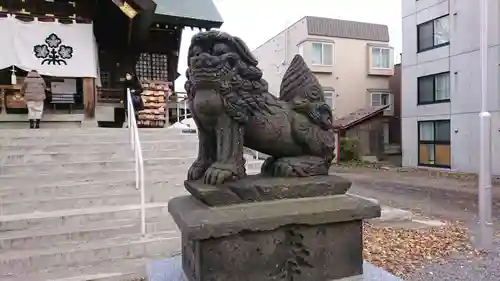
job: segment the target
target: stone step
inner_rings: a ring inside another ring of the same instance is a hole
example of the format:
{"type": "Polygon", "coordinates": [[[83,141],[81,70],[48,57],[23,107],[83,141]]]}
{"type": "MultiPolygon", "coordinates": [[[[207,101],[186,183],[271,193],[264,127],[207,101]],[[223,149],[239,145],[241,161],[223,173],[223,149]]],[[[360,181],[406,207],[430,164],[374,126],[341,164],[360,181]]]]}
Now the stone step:
{"type": "MultiPolygon", "coordinates": [[[[41,143],[52,142],[69,143],[76,144],[87,143],[96,141],[103,142],[107,142],[126,141],[130,139],[128,133],[118,134],[91,134],[75,135],[71,134],[65,135],[55,135],[39,136],[35,135],[31,136],[13,137],[6,137],[0,138],[0,145],[36,145],[41,143]]],[[[141,141],[145,141],[182,140],[190,141],[191,140],[197,141],[197,135],[168,134],[163,134],[159,133],[153,134],[148,134],[140,133],[139,137],[141,141]]]]}
{"type": "MultiPolygon", "coordinates": [[[[0,175],[39,174],[51,173],[53,174],[83,171],[87,173],[97,172],[105,170],[117,170],[134,169],[136,163],[132,157],[127,160],[113,160],[95,161],[61,162],[51,162],[31,164],[13,165],[5,165],[1,166],[0,175]]],[[[184,157],[154,158],[144,159],[144,167],[164,167],[184,165],[190,165],[197,158],[193,156],[191,157],[184,157]]]]}
{"type": "MultiPolygon", "coordinates": [[[[24,185],[19,184],[7,186],[0,186],[0,202],[4,202],[18,200],[23,200],[29,198],[54,198],[68,196],[78,196],[98,194],[136,191],[135,179],[112,178],[107,180],[102,181],[82,182],[78,181],[59,184],[50,183],[46,184],[34,185],[31,183],[24,185]]],[[[153,179],[152,178],[146,179],[145,184],[146,192],[150,192],[150,190],[169,192],[173,189],[177,190],[184,188],[183,182],[184,182],[186,175],[182,174],[175,174],[153,179]]]]}
{"type": "MultiPolygon", "coordinates": [[[[137,235],[141,230],[140,219],[126,219],[121,220],[90,222],[82,226],[61,226],[63,227],[33,229],[16,231],[9,231],[0,233],[0,253],[7,250],[24,249],[30,249],[65,244],[99,240],[106,239],[128,235],[137,235]]],[[[153,233],[169,231],[176,233],[177,229],[173,220],[169,217],[159,217],[157,218],[148,218],[146,222],[146,229],[147,233],[153,233]]]]}
{"type": "MultiPolygon", "coordinates": [[[[2,200],[0,203],[0,211],[1,215],[7,215],[40,212],[48,212],[53,211],[109,206],[118,206],[140,204],[140,192],[130,186],[128,190],[118,189],[120,190],[103,191],[96,193],[79,195],[53,196],[26,197],[22,199],[8,200],[2,200]]],[[[160,189],[149,186],[145,187],[145,203],[166,203],[172,198],[176,196],[185,194],[183,186],[171,186],[160,189]]],[[[178,183],[183,183],[180,179],[178,183]]]]}
{"type": "MultiPolygon", "coordinates": [[[[90,281],[88,280],[97,281],[112,281],[135,280],[143,280],[144,273],[137,273],[140,272],[145,272],[140,266],[136,271],[139,271],[136,273],[135,271],[130,271],[119,270],[116,272],[109,273],[87,274],[84,275],[80,273],[80,275],[78,276],[69,277],[61,279],[49,279],[56,281],[90,281]]],[[[129,269],[131,268],[126,268],[129,269]]]]}
{"type": "MultiPolygon", "coordinates": [[[[117,178],[125,180],[130,180],[135,179],[135,169],[128,169],[118,170],[104,169],[106,170],[88,171],[82,170],[71,172],[67,172],[55,173],[51,172],[47,173],[23,173],[0,175],[0,181],[2,184],[0,187],[5,186],[10,187],[14,186],[39,185],[53,184],[55,185],[86,182],[101,182],[110,179],[117,178]]],[[[185,178],[191,162],[188,161],[188,163],[184,165],[172,166],[153,166],[145,167],[145,179],[161,179],[167,176],[176,175],[181,175],[185,178]]],[[[259,170],[262,163],[262,160],[256,160],[254,161],[247,161],[247,170],[259,170]]]]}
{"type": "MultiPolygon", "coordinates": [[[[110,281],[129,281],[145,276],[145,264],[152,258],[164,258],[180,251],[179,233],[168,212],[168,199],[187,193],[182,185],[189,167],[197,155],[198,143],[196,134],[183,135],[177,130],[139,130],[145,160],[147,237],[140,236],[140,191],[135,189],[135,167],[127,129],[42,129],[38,130],[2,130],[0,140],[0,280],[17,281],[87,281],[91,280],[110,281]]],[[[247,161],[249,171],[260,168],[262,161],[247,161]]]]}
{"type": "Polygon", "coordinates": [[[162,255],[168,256],[178,252],[180,248],[180,238],[178,234],[169,231],[164,233],[157,233],[143,237],[140,234],[116,238],[91,241],[84,243],[77,243],[58,245],[50,247],[21,250],[13,250],[0,253],[0,276],[7,276],[15,274],[19,275],[25,273],[27,268],[31,271],[38,271],[57,266],[77,266],[91,263],[95,263],[125,259],[138,258],[162,255]]]}
{"type": "MultiPolygon", "coordinates": [[[[60,210],[48,212],[40,212],[0,216],[0,232],[9,231],[14,231],[40,229],[45,229],[56,228],[65,226],[70,227],[78,227],[92,222],[128,219],[139,219],[141,206],[138,204],[136,205],[112,206],[95,207],[82,209],[60,210]]],[[[168,217],[167,203],[149,203],[145,205],[146,207],[146,215],[149,217],[157,217],[161,216],[168,217]]]]}
{"type": "MultiPolygon", "coordinates": [[[[118,153],[114,151],[98,152],[93,152],[87,153],[77,150],[68,153],[52,152],[38,153],[24,154],[16,152],[6,153],[0,153],[0,165],[21,165],[38,164],[46,162],[70,162],[81,161],[79,162],[90,161],[117,160],[122,160],[131,158],[133,154],[129,147],[127,151],[123,151],[123,153],[118,153]]],[[[195,157],[197,154],[197,150],[195,150],[162,149],[164,150],[143,150],[143,155],[144,159],[155,158],[182,157],[195,157]]]]}
{"type": "MultiPolygon", "coordinates": [[[[135,179],[135,169],[124,169],[120,170],[104,169],[106,170],[86,171],[84,170],[72,172],[48,173],[23,173],[7,175],[0,175],[0,182],[6,186],[24,186],[27,184],[34,184],[43,185],[51,183],[55,185],[59,184],[79,182],[90,182],[97,181],[101,182],[109,179],[116,178],[130,180],[135,179]]],[[[166,167],[162,166],[146,167],[145,170],[145,177],[153,179],[156,178],[169,175],[178,175],[182,174],[187,175],[189,165],[182,165],[178,166],[170,166],[166,167]]]]}
{"type": "MultiPolygon", "coordinates": [[[[80,153],[105,152],[112,151],[116,153],[131,153],[131,143],[127,140],[121,140],[123,141],[109,142],[101,142],[97,141],[78,144],[77,145],[70,143],[59,143],[53,142],[33,144],[19,145],[14,144],[10,145],[2,145],[2,150],[0,151],[0,155],[8,155],[13,153],[20,154],[45,153],[51,153],[55,152],[62,153],[73,153],[78,150],[80,153]]],[[[167,139],[160,141],[141,141],[142,149],[148,151],[152,151],[169,149],[182,150],[197,150],[198,146],[198,140],[174,140],[170,141],[167,139]]]]}
{"type": "MultiPolygon", "coordinates": [[[[0,165],[17,165],[36,164],[48,162],[79,162],[92,161],[115,160],[124,160],[132,158],[133,153],[130,148],[124,149],[121,154],[114,151],[96,152],[92,152],[88,153],[79,151],[75,147],[75,150],[71,152],[48,152],[25,154],[17,152],[6,152],[0,153],[0,165]]],[[[198,148],[197,146],[196,149],[188,149],[182,150],[174,149],[152,150],[143,150],[143,155],[144,159],[157,158],[180,157],[196,157],[198,148]]],[[[245,153],[245,158],[249,160],[253,160],[254,156],[245,153]]]]}
{"type": "Polygon", "coordinates": [[[0,278],[3,281],[83,281],[130,281],[141,280],[147,276],[146,269],[146,265],[153,260],[161,259],[167,257],[164,255],[152,255],[145,258],[139,258],[118,260],[101,262],[93,264],[89,264],[82,266],[75,266],[71,267],[59,266],[36,272],[26,272],[22,274],[13,275],[0,278]]]}
{"type": "MultiPolygon", "coordinates": [[[[135,191],[135,177],[124,178],[122,177],[115,177],[107,179],[87,181],[83,180],[66,181],[63,178],[60,182],[55,181],[43,184],[34,184],[30,181],[23,183],[13,183],[0,186],[0,202],[5,202],[19,200],[23,200],[29,198],[41,198],[74,197],[97,194],[114,193],[135,191]]],[[[164,174],[153,177],[151,174],[146,174],[146,179],[145,184],[146,194],[157,192],[165,192],[184,191],[184,180],[187,178],[185,173],[177,174],[164,174]]],[[[254,169],[247,170],[247,174],[258,174],[260,169],[254,167],[254,169]]],[[[185,167],[186,172],[189,167],[185,167]]],[[[259,165],[258,161],[255,165],[259,165]]]]}
{"type": "MultiPolygon", "coordinates": [[[[34,130],[26,129],[2,129],[2,133],[0,139],[15,138],[37,137],[56,136],[66,136],[73,135],[77,136],[96,135],[126,135],[129,133],[129,129],[125,128],[76,128],[72,129],[56,128],[51,129],[47,128],[47,129],[34,130]]],[[[171,130],[148,128],[139,129],[140,135],[177,135],[196,136],[196,134],[188,134],[184,133],[180,130],[171,130]]]]}

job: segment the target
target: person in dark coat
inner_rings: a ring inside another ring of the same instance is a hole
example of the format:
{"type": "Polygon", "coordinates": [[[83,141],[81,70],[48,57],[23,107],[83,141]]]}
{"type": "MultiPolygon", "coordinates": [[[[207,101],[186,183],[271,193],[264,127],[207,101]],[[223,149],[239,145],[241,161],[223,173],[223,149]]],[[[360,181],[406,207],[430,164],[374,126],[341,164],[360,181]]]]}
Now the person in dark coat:
{"type": "Polygon", "coordinates": [[[141,96],[142,90],[143,92],[142,86],[137,76],[130,72],[125,74],[124,90],[123,97],[122,101],[124,106],[125,119],[125,125],[127,122],[128,100],[127,91],[129,88],[131,94],[134,113],[137,119],[138,111],[143,110],[144,106],[141,96]]]}

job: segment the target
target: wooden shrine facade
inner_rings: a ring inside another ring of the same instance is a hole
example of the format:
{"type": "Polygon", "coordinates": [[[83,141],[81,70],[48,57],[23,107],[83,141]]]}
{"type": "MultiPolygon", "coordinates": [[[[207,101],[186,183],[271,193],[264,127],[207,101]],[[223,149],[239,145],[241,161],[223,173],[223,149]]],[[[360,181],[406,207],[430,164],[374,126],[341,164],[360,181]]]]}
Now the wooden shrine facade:
{"type": "MultiPolygon", "coordinates": [[[[92,22],[98,48],[99,74],[100,79],[81,77],[80,88],[83,92],[83,105],[86,118],[95,118],[96,103],[116,102],[118,97],[123,94],[122,83],[125,72],[134,71],[141,78],[149,80],[166,80],[172,82],[179,76],[177,70],[182,31],[185,26],[207,29],[221,27],[222,21],[211,0],[183,0],[182,8],[173,6],[177,1],[167,0],[29,0],[0,0],[0,15],[13,14],[19,19],[29,20],[36,17],[40,21],[45,21],[92,22]],[[217,14],[218,18],[213,16],[197,19],[193,14],[200,15],[199,11],[192,12],[184,9],[195,9],[199,6],[200,2],[209,1],[217,14]]],[[[0,80],[7,80],[1,77],[0,80]]]]}

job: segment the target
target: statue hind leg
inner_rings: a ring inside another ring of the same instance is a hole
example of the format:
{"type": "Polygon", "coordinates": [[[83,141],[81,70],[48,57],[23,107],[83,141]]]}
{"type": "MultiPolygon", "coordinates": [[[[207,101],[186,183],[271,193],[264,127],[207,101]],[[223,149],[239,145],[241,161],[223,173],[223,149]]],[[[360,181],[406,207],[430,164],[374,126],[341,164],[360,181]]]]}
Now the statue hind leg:
{"type": "Polygon", "coordinates": [[[311,156],[300,156],[296,157],[286,157],[280,158],[270,157],[266,159],[261,168],[261,172],[263,175],[275,177],[303,177],[319,175],[327,175],[330,166],[325,159],[321,157],[311,156]]]}
{"type": "Polygon", "coordinates": [[[246,175],[245,168],[245,161],[243,157],[244,128],[225,113],[217,118],[217,124],[215,129],[216,147],[216,161],[209,167],[205,173],[204,182],[211,185],[221,184],[228,180],[234,180],[239,179],[246,175]]]}

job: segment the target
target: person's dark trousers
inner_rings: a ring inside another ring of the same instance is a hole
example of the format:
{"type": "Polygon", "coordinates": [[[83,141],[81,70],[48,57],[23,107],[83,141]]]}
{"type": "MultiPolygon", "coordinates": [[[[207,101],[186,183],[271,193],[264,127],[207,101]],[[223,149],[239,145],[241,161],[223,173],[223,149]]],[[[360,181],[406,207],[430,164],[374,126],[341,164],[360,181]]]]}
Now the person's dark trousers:
{"type": "Polygon", "coordinates": [[[36,119],[35,128],[38,129],[40,128],[40,119],[36,119]]]}
{"type": "Polygon", "coordinates": [[[115,108],[114,113],[115,124],[119,126],[117,127],[122,127],[125,121],[125,116],[126,114],[124,109],[122,108],[115,108]]]}
{"type": "Polygon", "coordinates": [[[33,119],[29,119],[30,129],[34,129],[35,127],[35,121],[33,119]]]}

